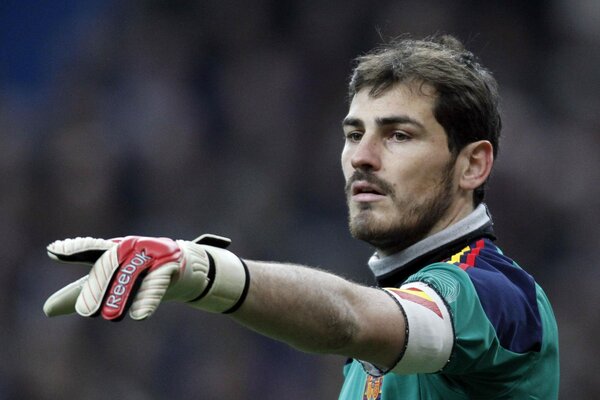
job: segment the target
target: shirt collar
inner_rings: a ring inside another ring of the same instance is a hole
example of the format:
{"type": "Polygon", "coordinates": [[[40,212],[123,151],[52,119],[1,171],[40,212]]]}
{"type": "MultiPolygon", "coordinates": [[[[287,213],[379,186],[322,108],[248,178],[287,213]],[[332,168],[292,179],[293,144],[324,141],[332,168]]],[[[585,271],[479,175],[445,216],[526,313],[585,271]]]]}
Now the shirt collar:
{"type": "Polygon", "coordinates": [[[410,263],[445,246],[455,243],[461,239],[470,236],[475,232],[480,231],[491,230],[493,223],[489,212],[486,205],[481,203],[473,212],[461,220],[443,230],[420,241],[397,253],[380,258],[376,253],[371,257],[368,264],[377,279],[381,278],[401,269],[410,263]]]}

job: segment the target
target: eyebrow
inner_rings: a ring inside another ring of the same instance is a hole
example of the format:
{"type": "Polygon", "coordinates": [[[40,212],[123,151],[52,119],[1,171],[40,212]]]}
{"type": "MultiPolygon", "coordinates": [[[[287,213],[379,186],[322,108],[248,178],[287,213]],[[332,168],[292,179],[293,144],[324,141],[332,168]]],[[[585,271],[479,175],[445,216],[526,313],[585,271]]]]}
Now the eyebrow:
{"type": "MultiPolygon", "coordinates": [[[[382,126],[398,124],[410,124],[420,128],[424,128],[422,123],[408,116],[404,115],[400,115],[396,116],[384,117],[379,117],[374,120],[378,126],[382,126]]],[[[346,117],[342,122],[342,126],[355,127],[364,127],[364,123],[361,119],[357,118],[350,117],[346,117]]]]}

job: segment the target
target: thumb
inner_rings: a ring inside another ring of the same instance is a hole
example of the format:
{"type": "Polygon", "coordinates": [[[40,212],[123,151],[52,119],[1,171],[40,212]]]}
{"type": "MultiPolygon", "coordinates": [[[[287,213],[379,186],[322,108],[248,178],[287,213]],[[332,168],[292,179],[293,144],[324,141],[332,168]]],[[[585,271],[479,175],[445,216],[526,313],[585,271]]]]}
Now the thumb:
{"type": "Polygon", "coordinates": [[[87,275],[82,278],[64,287],[49,297],[46,301],[43,307],[43,311],[48,317],[52,317],[67,314],[75,313],[75,305],[83,285],[87,281],[88,277],[87,275]]]}

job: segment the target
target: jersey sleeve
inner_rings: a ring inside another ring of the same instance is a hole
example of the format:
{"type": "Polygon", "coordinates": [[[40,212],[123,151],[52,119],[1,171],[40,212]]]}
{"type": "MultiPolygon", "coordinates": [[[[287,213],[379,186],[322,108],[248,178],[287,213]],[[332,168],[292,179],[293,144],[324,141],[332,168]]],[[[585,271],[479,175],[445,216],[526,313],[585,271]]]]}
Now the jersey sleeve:
{"type": "Polygon", "coordinates": [[[467,273],[454,265],[443,263],[431,265],[409,278],[407,285],[419,283],[425,284],[437,293],[445,304],[450,315],[453,333],[453,347],[445,365],[441,369],[444,373],[459,374],[467,373],[476,369],[481,370],[482,366],[493,363],[494,355],[499,351],[499,347],[496,333],[485,312],[479,300],[478,295],[467,273]]]}
{"type": "Polygon", "coordinates": [[[406,338],[405,347],[399,351],[399,362],[390,370],[382,370],[368,363],[360,361],[370,375],[382,375],[390,372],[401,375],[420,373],[433,373],[452,370],[458,372],[468,370],[470,365],[474,364],[489,347],[494,335],[487,322],[483,310],[477,306],[477,294],[466,273],[452,264],[438,263],[429,266],[410,277],[400,288],[383,288],[397,303],[406,320],[406,338]]]}
{"type": "Polygon", "coordinates": [[[454,339],[453,327],[449,311],[444,301],[436,291],[424,282],[414,282],[403,285],[399,288],[389,288],[383,289],[390,294],[399,305],[405,317],[406,323],[406,343],[400,359],[391,372],[399,374],[429,373],[438,371],[447,363],[452,350],[454,339]]]}

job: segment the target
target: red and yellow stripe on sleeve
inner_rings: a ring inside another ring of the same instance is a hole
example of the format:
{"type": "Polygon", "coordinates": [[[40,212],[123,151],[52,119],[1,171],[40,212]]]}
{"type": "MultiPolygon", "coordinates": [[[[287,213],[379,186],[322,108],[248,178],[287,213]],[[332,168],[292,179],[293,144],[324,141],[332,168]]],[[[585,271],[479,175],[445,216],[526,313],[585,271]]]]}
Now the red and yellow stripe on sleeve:
{"type": "Polygon", "coordinates": [[[420,305],[430,310],[443,319],[442,313],[440,309],[434,300],[426,293],[420,289],[416,287],[404,287],[400,289],[398,288],[385,288],[399,297],[403,299],[420,305]]]}

